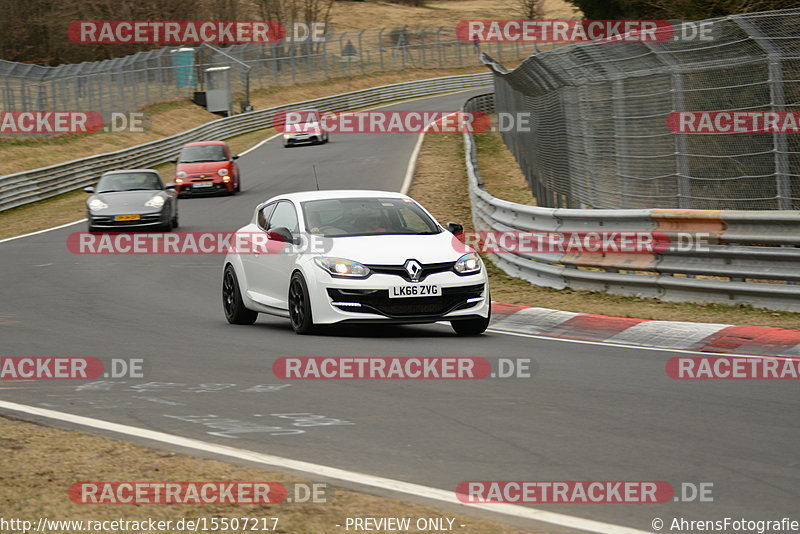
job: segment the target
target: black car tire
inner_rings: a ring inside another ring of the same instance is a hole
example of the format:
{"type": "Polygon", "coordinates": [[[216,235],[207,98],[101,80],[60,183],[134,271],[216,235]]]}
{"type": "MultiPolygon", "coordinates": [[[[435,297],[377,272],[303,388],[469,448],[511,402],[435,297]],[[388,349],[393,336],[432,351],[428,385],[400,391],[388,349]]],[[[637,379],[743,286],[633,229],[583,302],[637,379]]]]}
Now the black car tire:
{"type": "Polygon", "coordinates": [[[173,228],[177,228],[179,227],[179,223],[178,218],[177,207],[176,210],[175,214],[172,219],[171,222],[173,228]]]}
{"type": "Polygon", "coordinates": [[[463,320],[455,320],[451,321],[451,325],[456,334],[462,336],[474,336],[482,334],[489,326],[491,318],[491,295],[489,294],[488,298],[490,303],[489,312],[486,318],[481,317],[463,320]]]}
{"type": "Polygon", "coordinates": [[[237,192],[237,193],[241,191],[241,179],[240,177],[237,181],[236,187],[235,188],[235,192],[237,192]]]}
{"type": "Polygon", "coordinates": [[[163,223],[161,226],[161,230],[165,232],[169,232],[172,231],[173,227],[173,223],[172,219],[168,219],[167,222],[163,223]]]}
{"type": "Polygon", "coordinates": [[[463,336],[474,336],[482,334],[488,327],[490,321],[490,317],[484,318],[481,317],[477,318],[460,320],[455,320],[451,321],[451,325],[456,334],[463,336]]]}
{"type": "Polygon", "coordinates": [[[234,269],[230,264],[225,267],[223,278],[222,292],[223,300],[223,306],[226,318],[230,324],[245,325],[252,325],[256,320],[258,316],[258,312],[247,309],[244,305],[241,295],[237,277],[234,269]]]}
{"type": "Polygon", "coordinates": [[[295,333],[303,335],[315,333],[316,327],[313,322],[313,318],[310,299],[306,283],[301,273],[295,272],[290,279],[288,302],[291,324],[295,333]]]}

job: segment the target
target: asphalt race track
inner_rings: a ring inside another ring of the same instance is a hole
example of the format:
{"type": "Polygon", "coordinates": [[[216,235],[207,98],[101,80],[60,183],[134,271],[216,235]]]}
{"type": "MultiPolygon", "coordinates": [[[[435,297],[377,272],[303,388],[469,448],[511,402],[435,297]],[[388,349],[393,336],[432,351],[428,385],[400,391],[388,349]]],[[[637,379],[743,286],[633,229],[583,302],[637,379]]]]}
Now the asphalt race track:
{"type": "MultiPolygon", "coordinates": [[[[231,326],[225,321],[220,297],[222,256],[72,255],[64,245],[69,233],[86,230],[82,224],[0,244],[0,275],[4,281],[0,306],[0,356],[84,356],[146,359],[146,379],[107,380],[100,384],[75,381],[2,382],[0,399],[124,424],[447,490],[466,480],[665,480],[678,489],[681,483],[713,482],[713,503],[537,505],[539,509],[650,531],[653,517],[777,519],[797,513],[800,496],[800,394],[792,381],[673,381],[665,375],[665,362],[676,353],[557,341],[489,332],[478,338],[457,338],[448,325],[348,329],[320,336],[295,336],[287,320],[261,316],[255,326],[231,326]],[[281,381],[272,376],[271,363],[282,356],[484,356],[490,358],[532,358],[536,370],[532,378],[449,381],[281,381]],[[213,418],[230,420],[214,428],[213,418]]],[[[234,231],[248,221],[256,204],[276,194],[315,188],[311,164],[316,164],[321,188],[400,189],[416,135],[332,135],[330,144],[283,149],[278,138],[241,157],[243,192],[236,196],[180,200],[180,231],[234,231]]],[[[455,111],[471,92],[395,104],[394,109],[455,111]]],[[[541,523],[526,524],[543,532],[566,532],[563,528],[541,523]]]]}

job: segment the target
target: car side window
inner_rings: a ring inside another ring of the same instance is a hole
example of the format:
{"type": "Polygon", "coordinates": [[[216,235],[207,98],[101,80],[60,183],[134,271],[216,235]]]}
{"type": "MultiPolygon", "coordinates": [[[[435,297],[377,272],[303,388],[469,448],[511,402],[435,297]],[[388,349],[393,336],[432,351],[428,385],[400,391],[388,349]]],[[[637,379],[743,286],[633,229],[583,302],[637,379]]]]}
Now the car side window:
{"type": "Polygon", "coordinates": [[[263,230],[267,230],[267,222],[271,215],[277,204],[278,203],[271,203],[258,211],[257,221],[257,225],[263,230]]]}
{"type": "Polygon", "coordinates": [[[291,202],[283,201],[278,203],[278,204],[269,220],[268,230],[279,227],[286,227],[293,233],[298,232],[298,220],[295,208],[291,202]]]}

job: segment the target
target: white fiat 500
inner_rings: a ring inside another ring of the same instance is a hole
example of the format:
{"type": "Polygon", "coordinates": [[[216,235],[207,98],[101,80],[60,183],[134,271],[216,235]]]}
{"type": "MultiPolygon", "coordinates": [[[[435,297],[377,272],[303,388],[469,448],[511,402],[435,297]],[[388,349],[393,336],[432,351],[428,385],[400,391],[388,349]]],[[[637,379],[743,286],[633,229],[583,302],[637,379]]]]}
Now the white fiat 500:
{"type": "Polygon", "coordinates": [[[448,223],[446,230],[421,206],[408,196],[393,192],[344,190],[293,193],[274,197],[258,206],[250,223],[237,232],[237,240],[254,243],[252,248],[240,247],[225,257],[222,294],[226,319],[233,324],[253,324],[261,312],[289,318],[296,333],[305,334],[313,332],[316,326],[340,323],[430,323],[446,319],[460,335],[479,335],[488,327],[490,316],[490,299],[487,275],[481,258],[453,236],[463,229],[457,223],[448,223]]]}

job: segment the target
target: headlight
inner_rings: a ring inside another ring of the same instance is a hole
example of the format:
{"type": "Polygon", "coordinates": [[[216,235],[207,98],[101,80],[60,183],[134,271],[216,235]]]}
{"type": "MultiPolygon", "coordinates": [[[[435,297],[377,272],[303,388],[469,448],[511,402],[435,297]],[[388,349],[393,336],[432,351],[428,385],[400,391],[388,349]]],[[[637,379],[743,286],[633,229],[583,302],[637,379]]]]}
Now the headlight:
{"type": "Polygon", "coordinates": [[[146,201],[144,205],[148,207],[161,208],[165,204],[165,200],[161,195],[157,195],[146,201]]]}
{"type": "Polygon", "coordinates": [[[184,171],[179,171],[176,173],[176,177],[179,178],[185,178],[187,177],[187,173],[184,171]]]}
{"type": "Polygon", "coordinates": [[[479,255],[475,253],[467,253],[457,260],[453,267],[456,273],[461,274],[473,274],[481,271],[481,261],[479,255]]]}
{"type": "Polygon", "coordinates": [[[220,176],[224,176],[228,175],[228,170],[224,168],[222,168],[217,171],[220,176]]]}
{"type": "Polygon", "coordinates": [[[370,273],[369,268],[355,261],[340,258],[320,257],[315,257],[314,262],[333,277],[360,278],[366,278],[370,273]]]}
{"type": "Polygon", "coordinates": [[[183,183],[183,179],[179,178],[176,178],[175,181],[175,183],[181,184],[183,183]]]}
{"type": "Polygon", "coordinates": [[[91,200],[88,204],[89,209],[92,211],[96,211],[108,208],[108,205],[99,199],[96,198],[91,200]]]}

